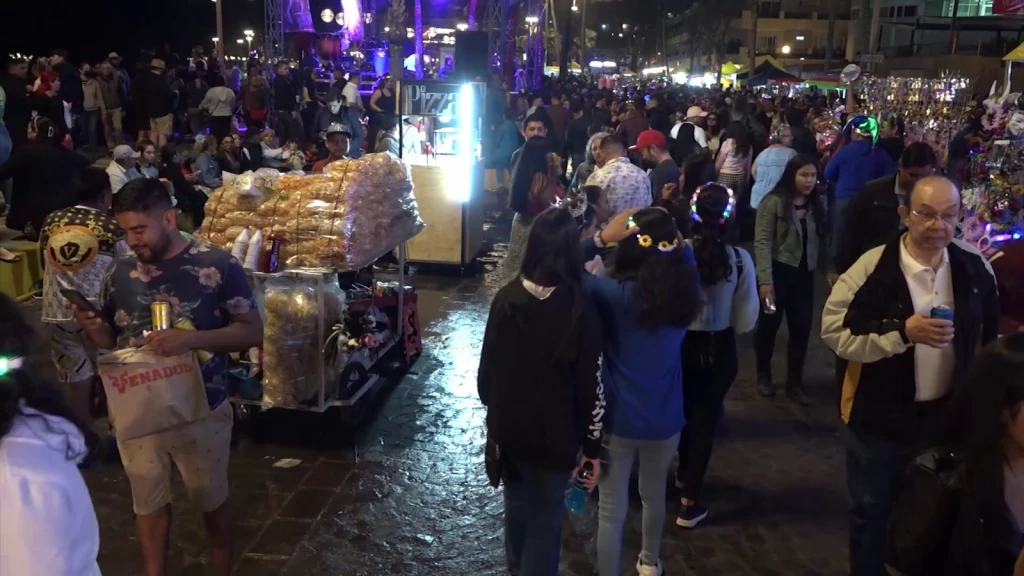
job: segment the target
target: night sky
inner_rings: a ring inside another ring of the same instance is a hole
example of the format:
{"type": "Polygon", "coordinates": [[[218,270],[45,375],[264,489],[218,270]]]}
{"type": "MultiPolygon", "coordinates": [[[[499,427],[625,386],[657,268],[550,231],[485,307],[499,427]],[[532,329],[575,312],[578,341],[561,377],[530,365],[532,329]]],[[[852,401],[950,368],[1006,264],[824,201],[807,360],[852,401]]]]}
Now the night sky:
{"type": "MultiPolygon", "coordinates": [[[[210,50],[215,32],[215,4],[210,0],[43,0],[8,0],[3,2],[7,15],[0,17],[0,54],[4,58],[11,52],[38,54],[57,48],[69,50],[71,61],[99,61],[111,51],[116,51],[129,60],[143,48],[158,49],[168,42],[176,53],[186,57],[192,46],[201,42],[210,50]]],[[[229,42],[241,37],[244,29],[250,28],[263,35],[263,0],[224,0],[224,26],[229,42]]]]}

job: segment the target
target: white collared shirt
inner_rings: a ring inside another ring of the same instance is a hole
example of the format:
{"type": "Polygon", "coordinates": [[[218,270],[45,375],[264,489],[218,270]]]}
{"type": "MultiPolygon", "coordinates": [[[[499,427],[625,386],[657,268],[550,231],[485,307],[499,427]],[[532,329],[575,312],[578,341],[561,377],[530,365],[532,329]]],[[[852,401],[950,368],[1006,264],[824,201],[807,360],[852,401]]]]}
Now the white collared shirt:
{"type": "MultiPolygon", "coordinates": [[[[905,246],[906,235],[900,240],[900,265],[909,289],[915,313],[925,317],[930,317],[932,307],[942,305],[952,308],[954,303],[952,277],[947,249],[943,251],[942,261],[937,270],[920,264],[910,255],[905,246]]],[[[923,344],[914,344],[916,401],[927,401],[942,398],[950,391],[956,361],[953,341],[939,350],[923,344]]]]}

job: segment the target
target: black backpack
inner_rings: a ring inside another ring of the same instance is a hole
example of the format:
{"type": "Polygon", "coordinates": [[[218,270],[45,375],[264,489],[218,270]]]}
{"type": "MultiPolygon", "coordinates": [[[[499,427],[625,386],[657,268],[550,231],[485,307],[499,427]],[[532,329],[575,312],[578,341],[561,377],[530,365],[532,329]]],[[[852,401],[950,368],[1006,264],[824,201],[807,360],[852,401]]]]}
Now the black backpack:
{"type": "Polygon", "coordinates": [[[670,147],[670,155],[677,164],[682,165],[684,161],[694,154],[698,153],[702,150],[695,138],[695,125],[688,123],[684,123],[679,126],[676,137],[672,141],[670,147]]]}

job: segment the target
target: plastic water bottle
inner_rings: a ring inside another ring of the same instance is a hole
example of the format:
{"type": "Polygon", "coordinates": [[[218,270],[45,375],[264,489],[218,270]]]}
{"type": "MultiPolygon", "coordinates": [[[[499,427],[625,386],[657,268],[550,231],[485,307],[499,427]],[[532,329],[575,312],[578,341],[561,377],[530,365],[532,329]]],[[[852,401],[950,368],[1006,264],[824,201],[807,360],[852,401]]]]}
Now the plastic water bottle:
{"type": "Polygon", "coordinates": [[[250,231],[247,225],[235,240],[232,247],[231,253],[233,257],[241,263],[244,262],[250,239],[250,231]]]}
{"type": "Polygon", "coordinates": [[[591,463],[585,462],[574,479],[571,487],[567,492],[565,498],[565,503],[567,508],[570,512],[577,513],[582,512],[585,508],[589,495],[585,485],[587,481],[593,474],[593,468],[591,463]]]}
{"type": "Polygon", "coordinates": [[[260,259],[260,254],[262,246],[263,234],[261,229],[257,229],[249,241],[249,244],[246,253],[243,266],[246,270],[256,270],[260,259]]]}

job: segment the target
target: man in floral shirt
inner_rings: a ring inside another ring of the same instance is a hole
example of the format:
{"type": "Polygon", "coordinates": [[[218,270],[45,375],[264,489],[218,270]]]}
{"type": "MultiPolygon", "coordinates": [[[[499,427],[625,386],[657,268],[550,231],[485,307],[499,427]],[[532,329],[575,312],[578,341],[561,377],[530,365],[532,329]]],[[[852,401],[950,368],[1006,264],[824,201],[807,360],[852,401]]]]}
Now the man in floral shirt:
{"type": "Polygon", "coordinates": [[[598,167],[586,181],[586,185],[596,185],[603,189],[608,205],[613,216],[634,208],[641,209],[650,206],[652,202],[651,183],[646,173],[630,162],[626,155],[626,148],[621,138],[617,135],[607,135],[601,139],[594,156],[598,167]]]}
{"type": "Polygon", "coordinates": [[[127,183],[117,195],[112,209],[132,253],[116,260],[105,277],[100,298],[100,314],[78,311],[75,316],[95,345],[108,349],[147,346],[160,355],[175,356],[194,350],[210,351],[212,357],[200,365],[212,414],[189,425],[118,443],[120,454],[131,485],[138,534],[148,575],[164,574],[170,518],[172,462],[178,468],[192,503],[202,511],[211,546],[210,564],[215,574],[228,575],[231,567],[230,528],[225,505],[228,494],[228,463],[233,413],[227,398],[225,375],[229,352],[245,350],[262,342],[262,326],[242,265],[228,253],[184,238],[176,227],[176,214],[165,186],[157,180],[141,179],[127,183]],[[151,327],[150,304],[157,300],[171,303],[172,323],[187,318],[197,330],[171,329],[142,334],[151,327]]]}

